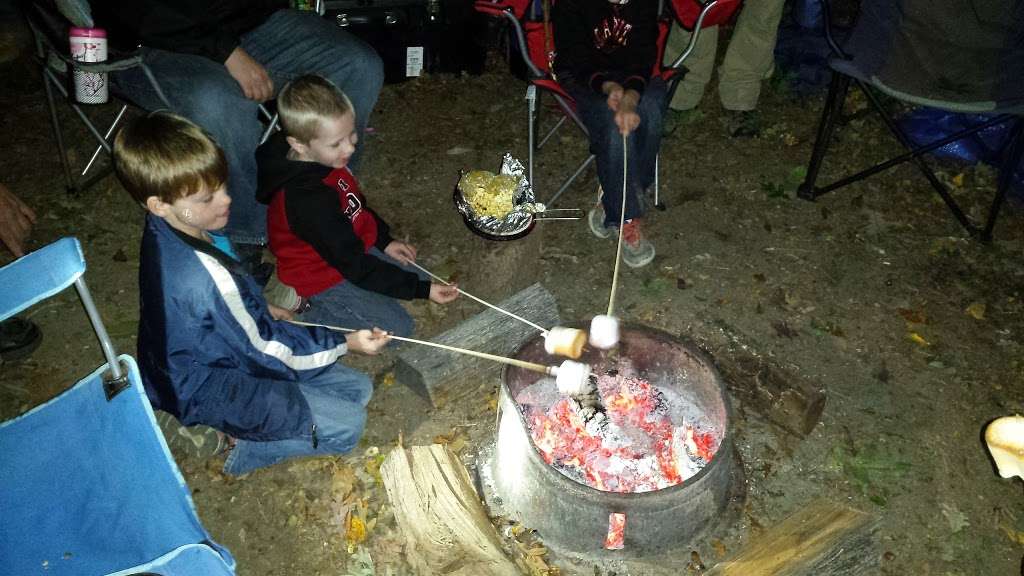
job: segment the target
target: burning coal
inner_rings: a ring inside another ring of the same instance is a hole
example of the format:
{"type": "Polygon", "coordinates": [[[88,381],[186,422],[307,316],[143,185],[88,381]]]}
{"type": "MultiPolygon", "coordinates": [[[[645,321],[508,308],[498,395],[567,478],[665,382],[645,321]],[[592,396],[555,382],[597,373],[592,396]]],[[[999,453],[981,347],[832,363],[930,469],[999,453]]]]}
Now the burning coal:
{"type": "Polygon", "coordinates": [[[618,371],[611,371],[596,378],[596,396],[565,397],[558,395],[553,379],[544,379],[521,391],[516,399],[522,409],[534,442],[546,462],[571,479],[602,491],[630,493],[654,491],[679,484],[696,474],[711,461],[719,445],[721,433],[710,428],[696,407],[679,396],[636,376],[627,359],[618,371]]]}

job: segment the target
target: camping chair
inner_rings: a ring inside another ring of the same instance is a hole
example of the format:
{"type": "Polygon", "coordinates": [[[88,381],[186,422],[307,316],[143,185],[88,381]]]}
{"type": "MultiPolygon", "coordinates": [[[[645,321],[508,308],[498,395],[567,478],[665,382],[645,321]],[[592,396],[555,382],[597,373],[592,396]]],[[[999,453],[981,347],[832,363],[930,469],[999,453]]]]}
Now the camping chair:
{"type": "Polygon", "coordinates": [[[157,425],[132,356],[117,356],[84,281],[85,262],[77,239],[63,238],[0,269],[0,319],[4,319],[74,284],[107,362],[54,399],[0,425],[0,487],[0,562],[4,574],[90,575],[155,573],[167,576],[233,575],[235,562],[229,551],[212,541],[198,519],[186,485],[169,452],[157,425]]]}
{"type": "MultiPolygon", "coordinates": [[[[484,14],[502,17],[509,23],[522,58],[528,70],[529,84],[526,95],[528,114],[528,176],[536,191],[538,187],[534,179],[535,152],[540,150],[567,120],[571,120],[586,136],[589,132],[577,113],[574,100],[552,75],[554,57],[552,32],[549,22],[525,18],[533,3],[550,0],[476,0],[475,9],[484,14]],[[535,136],[536,128],[539,121],[538,90],[551,96],[561,114],[557,121],[537,143],[535,136]]],[[[700,30],[729,20],[741,4],[741,0],[671,0],[671,15],[661,3],[663,17],[659,23],[658,54],[654,74],[662,77],[668,85],[667,106],[686,71],[683,63],[695,46],[700,30]],[[688,45],[669,67],[662,66],[663,54],[673,15],[684,28],[692,32],[688,45]]],[[[545,204],[551,207],[560,196],[587,168],[594,160],[594,155],[589,155],[562,184],[545,204]]],[[[654,205],[663,210],[664,206],[659,200],[658,159],[656,159],[654,187],[654,205]]]]}
{"type": "MultiPolygon", "coordinates": [[[[124,102],[107,129],[101,132],[100,127],[86,113],[85,108],[91,105],[77,102],[74,95],[72,70],[94,73],[108,73],[136,68],[141,69],[165,108],[173,110],[156,77],[143,59],[139,49],[123,53],[110,47],[106,62],[90,63],[74,61],[71,57],[67,33],[72,26],[93,27],[88,0],[35,0],[25,5],[26,17],[35,40],[37,61],[42,75],[52,126],[60,155],[68,192],[77,193],[87,189],[111,172],[111,164],[87,177],[101,152],[111,153],[112,136],[128,108],[130,100],[120,93],[114,95],[124,102]],[[70,162],[56,105],[55,91],[66,101],[98,143],[84,169],[75,174],[70,162]]],[[[260,142],[265,141],[278,126],[277,114],[271,114],[262,103],[258,110],[267,123],[260,142]]]]}
{"type": "Polygon", "coordinates": [[[990,242],[994,225],[1024,148],[1024,3],[991,3],[987,6],[950,0],[862,0],[861,12],[848,40],[840,47],[831,33],[827,0],[822,0],[826,36],[834,54],[829,63],[833,74],[806,177],[797,194],[808,201],[904,162],[913,161],[963,227],[974,237],[990,242]],[[995,195],[983,225],[973,223],[921,156],[965,137],[1004,123],[1011,124],[1002,152],[1002,170],[995,195]],[[907,152],[826,186],[815,186],[830,139],[837,125],[850,83],[856,84],[907,152]],[[948,111],[993,114],[991,119],[936,141],[915,147],[884,108],[875,90],[897,100],[948,111]]]}

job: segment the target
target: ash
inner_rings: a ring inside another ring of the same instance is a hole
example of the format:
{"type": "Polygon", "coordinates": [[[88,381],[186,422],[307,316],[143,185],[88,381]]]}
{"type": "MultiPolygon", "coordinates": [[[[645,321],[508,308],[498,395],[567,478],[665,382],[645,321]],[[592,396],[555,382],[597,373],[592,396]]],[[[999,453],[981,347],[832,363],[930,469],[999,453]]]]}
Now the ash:
{"type": "Polygon", "coordinates": [[[566,398],[558,393],[554,379],[546,378],[522,390],[516,397],[529,427],[534,443],[547,463],[575,481],[603,491],[633,493],[653,491],[680,484],[700,471],[712,458],[719,445],[721,434],[713,430],[702,417],[701,410],[677,393],[652,385],[626,365],[621,370],[608,372],[592,380],[593,393],[566,398]]]}

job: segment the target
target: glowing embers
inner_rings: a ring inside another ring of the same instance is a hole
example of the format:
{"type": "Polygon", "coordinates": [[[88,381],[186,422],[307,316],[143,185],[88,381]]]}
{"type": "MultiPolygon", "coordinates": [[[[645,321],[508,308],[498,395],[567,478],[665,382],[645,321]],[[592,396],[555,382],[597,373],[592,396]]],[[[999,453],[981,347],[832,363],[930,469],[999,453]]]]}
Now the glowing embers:
{"type": "Polygon", "coordinates": [[[522,410],[532,438],[542,457],[547,463],[569,478],[602,491],[627,493],[648,492],[676,485],[695,475],[710,462],[718,448],[722,432],[712,428],[697,408],[669,389],[653,386],[647,381],[637,377],[629,361],[625,360],[618,372],[605,373],[596,379],[597,398],[585,396],[559,397],[552,379],[542,379],[521,391],[516,399],[522,410]]]}

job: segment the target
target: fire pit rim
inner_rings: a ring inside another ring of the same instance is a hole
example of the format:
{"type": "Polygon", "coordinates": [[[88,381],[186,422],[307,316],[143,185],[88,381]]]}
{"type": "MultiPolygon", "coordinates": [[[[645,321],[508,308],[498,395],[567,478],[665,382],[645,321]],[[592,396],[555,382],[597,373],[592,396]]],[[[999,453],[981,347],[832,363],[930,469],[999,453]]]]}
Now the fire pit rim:
{"type": "MultiPolygon", "coordinates": [[[[700,348],[690,339],[674,335],[664,330],[644,325],[626,322],[620,325],[623,334],[631,331],[645,333],[665,338],[681,347],[703,364],[709,371],[713,379],[718,385],[725,416],[724,430],[714,458],[692,476],[677,484],[665,488],[643,492],[617,492],[600,490],[572,479],[560,473],[552,475],[549,479],[559,484],[561,489],[578,491],[584,494],[597,495],[614,504],[623,503],[636,504],[639,499],[660,500],[666,495],[689,488],[711,473],[722,459],[717,457],[724,450],[732,450],[732,411],[731,402],[720,372],[712,357],[700,348]]],[[[500,376],[501,394],[508,399],[526,435],[530,448],[527,457],[546,466],[551,467],[544,460],[529,431],[530,427],[508,387],[508,372],[516,367],[509,365],[502,365],[500,376]]],[[[524,348],[534,342],[536,338],[524,340],[513,352],[511,357],[518,358],[524,348]]],[[[502,404],[499,399],[496,421],[500,422],[503,415],[502,404]]],[[[585,329],[587,327],[570,323],[569,327],[585,329]]]]}

